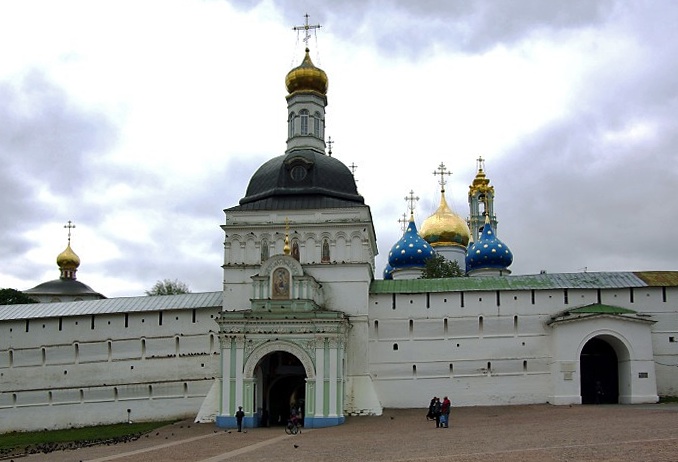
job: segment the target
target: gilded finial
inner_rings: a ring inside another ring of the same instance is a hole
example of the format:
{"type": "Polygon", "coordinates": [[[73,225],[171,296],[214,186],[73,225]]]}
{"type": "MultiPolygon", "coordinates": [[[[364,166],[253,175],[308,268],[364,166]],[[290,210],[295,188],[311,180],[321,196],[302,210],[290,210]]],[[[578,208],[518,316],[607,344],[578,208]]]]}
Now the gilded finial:
{"type": "Polygon", "coordinates": [[[291,250],[289,242],[289,220],[286,216],[285,221],[285,235],[284,246],[283,251],[284,255],[290,255],[291,251],[291,250]]]}

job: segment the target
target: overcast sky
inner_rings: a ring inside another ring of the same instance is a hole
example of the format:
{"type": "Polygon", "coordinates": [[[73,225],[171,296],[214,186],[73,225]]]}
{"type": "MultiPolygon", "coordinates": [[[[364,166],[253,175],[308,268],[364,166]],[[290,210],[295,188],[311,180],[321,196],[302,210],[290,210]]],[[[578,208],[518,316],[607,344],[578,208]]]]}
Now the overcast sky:
{"type": "Polygon", "coordinates": [[[334,139],[333,155],[348,165],[355,163],[359,191],[371,208],[378,240],[377,275],[380,279],[388,251],[402,233],[398,221],[407,208],[404,198],[411,189],[421,198],[414,214],[418,225],[437,208],[440,190],[433,172],[442,161],[453,173],[446,188],[448,201],[463,218],[468,215],[467,195],[479,155],[486,159],[486,172],[495,188],[498,235],[514,253],[513,273],[658,270],[678,269],[676,184],[678,167],[678,2],[621,0],[335,1],[13,1],[0,2],[0,247],[3,259],[0,286],[24,290],[59,276],[55,260],[67,243],[66,221],[73,220],[72,248],[82,260],[77,279],[109,297],[139,295],[163,278],[183,280],[194,292],[221,290],[224,209],[238,204],[253,173],[264,161],[285,152],[286,132],[285,74],[303,58],[303,41],[291,27],[303,24],[305,12],[322,28],[310,40],[312,60],[329,74],[326,134],[334,139]]]}

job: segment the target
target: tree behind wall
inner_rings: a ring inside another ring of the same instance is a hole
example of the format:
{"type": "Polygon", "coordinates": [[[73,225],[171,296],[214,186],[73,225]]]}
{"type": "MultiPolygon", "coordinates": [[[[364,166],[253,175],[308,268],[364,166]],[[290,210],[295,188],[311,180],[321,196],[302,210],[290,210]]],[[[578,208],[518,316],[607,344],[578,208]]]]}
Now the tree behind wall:
{"type": "Polygon", "coordinates": [[[150,296],[169,295],[173,295],[191,293],[191,291],[188,286],[184,283],[180,281],[176,280],[165,279],[161,281],[157,281],[153,287],[145,292],[146,295],[150,296]]]}
{"type": "Polygon", "coordinates": [[[439,254],[435,254],[425,261],[425,267],[422,273],[421,279],[445,278],[456,277],[462,277],[466,275],[463,272],[456,261],[449,261],[439,254]]]}
{"type": "Polygon", "coordinates": [[[15,289],[6,288],[4,289],[0,289],[0,305],[27,304],[38,303],[38,300],[36,300],[15,289]]]}

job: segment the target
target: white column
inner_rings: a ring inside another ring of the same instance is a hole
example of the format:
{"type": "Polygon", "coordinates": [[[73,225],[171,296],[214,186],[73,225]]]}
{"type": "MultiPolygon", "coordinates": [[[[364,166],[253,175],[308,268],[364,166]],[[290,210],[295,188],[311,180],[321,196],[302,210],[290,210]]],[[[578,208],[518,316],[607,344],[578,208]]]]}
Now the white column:
{"type": "Polygon", "coordinates": [[[316,358],[316,409],[315,416],[320,417],[324,417],[324,384],[325,380],[324,351],[324,339],[317,337],[315,350],[316,358]]]}

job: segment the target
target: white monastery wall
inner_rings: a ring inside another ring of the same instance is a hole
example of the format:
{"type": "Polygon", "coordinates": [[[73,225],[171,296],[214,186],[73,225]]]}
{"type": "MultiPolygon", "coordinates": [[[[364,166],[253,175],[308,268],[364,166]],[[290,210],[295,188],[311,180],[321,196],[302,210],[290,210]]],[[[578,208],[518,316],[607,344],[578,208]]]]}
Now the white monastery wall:
{"type": "Polygon", "coordinates": [[[128,419],[144,420],[194,417],[219,373],[219,356],[218,327],[214,320],[220,309],[211,308],[108,314],[10,321],[0,322],[0,411],[3,417],[0,421],[0,431],[52,428],[122,422],[128,419]]]}

